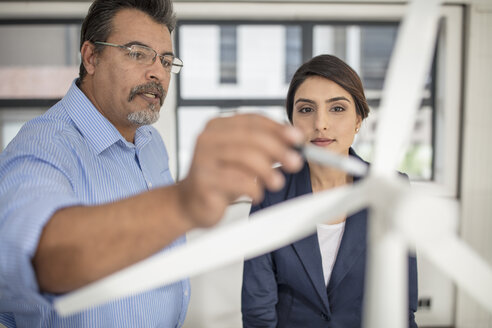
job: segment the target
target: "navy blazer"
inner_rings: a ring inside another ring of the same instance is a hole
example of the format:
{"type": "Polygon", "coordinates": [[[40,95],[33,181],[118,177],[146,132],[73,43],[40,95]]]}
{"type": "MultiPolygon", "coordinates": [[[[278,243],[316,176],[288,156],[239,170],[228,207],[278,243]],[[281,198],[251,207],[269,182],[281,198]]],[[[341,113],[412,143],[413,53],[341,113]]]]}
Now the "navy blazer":
{"type": "MultiPolygon", "coordinates": [[[[243,327],[290,327],[295,328],[308,327],[359,328],[362,324],[362,315],[366,260],[367,209],[347,217],[341,243],[329,282],[325,285],[317,233],[267,254],[245,261],[243,274],[242,303],[243,327]]],[[[303,169],[295,174],[285,174],[286,183],[283,189],[274,193],[266,192],[264,200],[258,205],[253,206],[251,212],[273,205],[298,196],[312,192],[309,167],[306,162],[303,169]]],[[[417,266],[415,257],[409,256],[409,327],[417,327],[414,316],[417,306],[417,266]]],[[[351,148],[350,155],[358,157],[351,148]]]]}

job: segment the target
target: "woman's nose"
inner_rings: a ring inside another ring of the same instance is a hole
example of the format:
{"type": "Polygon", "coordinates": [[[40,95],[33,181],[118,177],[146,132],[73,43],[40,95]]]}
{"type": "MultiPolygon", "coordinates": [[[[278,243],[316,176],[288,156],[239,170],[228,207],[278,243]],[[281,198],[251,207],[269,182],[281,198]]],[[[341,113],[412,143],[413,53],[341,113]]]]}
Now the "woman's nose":
{"type": "Polygon", "coordinates": [[[323,113],[319,113],[319,111],[315,118],[315,129],[320,131],[323,130],[327,130],[329,126],[329,121],[327,115],[323,113]]]}

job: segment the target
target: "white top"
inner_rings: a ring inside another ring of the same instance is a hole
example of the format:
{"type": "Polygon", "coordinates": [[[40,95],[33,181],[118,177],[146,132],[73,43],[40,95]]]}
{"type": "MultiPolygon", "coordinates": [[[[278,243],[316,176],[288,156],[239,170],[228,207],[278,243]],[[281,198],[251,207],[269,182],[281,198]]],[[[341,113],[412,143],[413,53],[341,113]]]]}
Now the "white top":
{"type": "Polygon", "coordinates": [[[331,225],[323,224],[317,224],[317,232],[320,249],[321,253],[322,261],[323,272],[325,281],[325,285],[327,285],[331,275],[333,268],[338,252],[343,234],[345,225],[345,221],[340,223],[331,225]]]}

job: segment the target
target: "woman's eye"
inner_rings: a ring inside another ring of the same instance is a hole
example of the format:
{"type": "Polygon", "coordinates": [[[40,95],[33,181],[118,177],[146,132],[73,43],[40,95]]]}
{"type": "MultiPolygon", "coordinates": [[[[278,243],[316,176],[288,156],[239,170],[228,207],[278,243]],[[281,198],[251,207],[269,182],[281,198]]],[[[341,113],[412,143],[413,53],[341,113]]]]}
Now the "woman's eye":
{"type": "Polygon", "coordinates": [[[297,111],[301,113],[306,113],[314,111],[313,110],[313,109],[308,107],[305,107],[301,108],[297,111]]]}
{"type": "Polygon", "coordinates": [[[336,106],[332,108],[331,111],[336,112],[341,112],[345,110],[344,108],[339,106],[336,106]]]}

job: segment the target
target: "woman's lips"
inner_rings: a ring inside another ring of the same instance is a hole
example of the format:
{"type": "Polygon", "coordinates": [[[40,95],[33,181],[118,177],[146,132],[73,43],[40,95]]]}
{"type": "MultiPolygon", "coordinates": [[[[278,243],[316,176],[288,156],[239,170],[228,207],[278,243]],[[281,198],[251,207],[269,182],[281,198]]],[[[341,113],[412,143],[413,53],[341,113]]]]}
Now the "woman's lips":
{"type": "Polygon", "coordinates": [[[314,145],[322,147],[327,146],[334,142],[336,140],[334,139],[321,138],[317,138],[310,141],[314,145]]]}

